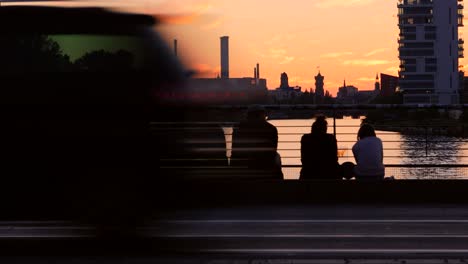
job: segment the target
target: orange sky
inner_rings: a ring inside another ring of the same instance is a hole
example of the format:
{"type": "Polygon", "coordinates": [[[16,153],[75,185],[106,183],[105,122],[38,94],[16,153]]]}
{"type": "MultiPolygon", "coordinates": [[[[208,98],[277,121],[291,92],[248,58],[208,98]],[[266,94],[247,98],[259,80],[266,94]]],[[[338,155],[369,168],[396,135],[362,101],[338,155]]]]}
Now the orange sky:
{"type": "MultiPolygon", "coordinates": [[[[325,77],[325,88],[335,96],[337,90],[345,78],[347,84],[356,86],[361,90],[373,90],[376,73],[397,74],[399,64],[397,46],[398,31],[397,20],[397,1],[389,0],[199,0],[105,0],[96,1],[90,0],[86,3],[94,3],[100,5],[107,3],[127,9],[152,14],[162,14],[171,15],[170,23],[159,27],[171,44],[173,39],[177,38],[179,42],[179,53],[188,67],[199,71],[201,77],[214,77],[218,74],[220,62],[219,37],[226,35],[230,37],[230,77],[253,77],[253,67],[260,62],[261,77],[268,79],[268,89],[278,88],[281,72],[288,72],[290,84],[301,86],[305,89],[314,88],[314,77],[318,71],[318,66],[325,77]]],[[[460,34],[461,38],[466,29],[461,27],[460,34]]],[[[465,65],[465,60],[461,59],[460,64],[465,65]]]]}
{"type": "MultiPolygon", "coordinates": [[[[313,88],[318,68],[325,77],[325,88],[336,96],[337,88],[342,85],[345,78],[347,84],[356,86],[361,90],[373,90],[376,73],[397,74],[399,62],[397,41],[399,30],[397,24],[397,1],[387,0],[238,0],[192,0],[174,1],[166,0],[157,5],[161,12],[170,13],[191,14],[181,17],[179,23],[163,27],[168,39],[177,38],[184,58],[187,64],[202,71],[205,77],[214,77],[219,71],[219,36],[230,35],[230,77],[252,76],[254,67],[257,62],[261,64],[261,78],[268,78],[268,88],[273,89],[279,86],[281,72],[288,72],[291,85],[298,85],[306,89],[313,88]]],[[[462,27],[460,35],[466,30],[462,27]]],[[[462,59],[461,64],[466,64],[462,59]]]]}

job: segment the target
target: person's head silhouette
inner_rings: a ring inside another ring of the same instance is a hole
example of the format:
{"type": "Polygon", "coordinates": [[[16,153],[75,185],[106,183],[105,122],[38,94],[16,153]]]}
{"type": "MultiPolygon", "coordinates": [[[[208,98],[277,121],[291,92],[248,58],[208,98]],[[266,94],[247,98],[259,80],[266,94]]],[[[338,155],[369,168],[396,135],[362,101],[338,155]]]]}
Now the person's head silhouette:
{"type": "Polygon", "coordinates": [[[360,128],[358,132],[357,139],[360,140],[361,140],[367,137],[375,137],[376,135],[375,131],[373,127],[374,126],[372,126],[368,124],[363,124],[360,128]]]}
{"type": "Polygon", "coordinates": [[[266,111],[264,107],[260,105],[253,105],[248,108],[247,115],[247,119],[253,121],[258,120],[262,120],[263,122],[266,118],[266,111]]]}
{"type": "Polygon", "coordinates": [[[318,116],[312,126],[312,133],[315,134],[326,134],[327,132],[327,128],[328,124],[326,120],[325,116],[318,116]]]}

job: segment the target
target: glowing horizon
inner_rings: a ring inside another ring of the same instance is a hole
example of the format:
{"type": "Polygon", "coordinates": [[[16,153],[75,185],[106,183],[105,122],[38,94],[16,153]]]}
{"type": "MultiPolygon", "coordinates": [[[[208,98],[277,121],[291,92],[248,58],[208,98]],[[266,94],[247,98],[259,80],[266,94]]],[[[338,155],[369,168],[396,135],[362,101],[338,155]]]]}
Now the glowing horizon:
{"type": "MultiPolygon", "coordinates": [[[[268,79],[268,89],[274,89],[279,87],[281,72],[287,72],[291,86],[301,86],[304,90],[315,89],[315,77],[319,70],[325,77],[325,88],[334,96],[345,79],[348,85],[353,85],[362,90],[374,90],[375,74],[382,73],[397,75],[399,63],[397,49],[398,28],[396,15],[397,11],[396,4],[390,1],[384,4],[377,4],[377,1],[354,1],[355,5],[350,5],[348,1],[317,1],[297,0],[292,3],[287,1],[254,1],[240,0],[233,3],[227,0],[215,1],[198,1],[194,0],[191,7],[193,15],[188,23],[165,26],[166,35],[178,39],[180,47],[189,46],[192,53],[186,60],[190,66],[202,72],[202,77],[215,77],[219,71],[219,36],[230,35],[231,77],[252,77],[255,64],[260,63],[262,78],[268,79]]],[[[168,0],[162,8],[171,6],[172,10],[178,10],[177,4],[172,5],[168,0]]],[[[182,12],[188,12],[189,4],[183,6],[182,12]]]]}
{"type": "MultiPolygon", "coordinates": [[[[111,7],[160,16],[165,24],[158,26],[171,46],[174,38],[178,40],[178,53],[188,67],[199,72],[199,77],[214,78],[220,73],[220,36],[230,36],[230,77],[253,77],[253,70],[256,64],[260,63],[260,77],[268,80],[268,89],[276,89],[279,85],[281,72],[287,72],[291,86],[301,86],[304,90],[315,89],[315,77],[319,70],[325,77],[325,88],[334,96],[345,79],[348,85],[353,85],[362,90],[374,90],[375,75],[382,73],[398,76],[399,66],[397,38],[399,34],[396,1],[368,0],[315,0],[276,1],[264,0],[185,0],[181,1],[159,0],[135,0],[131,1],[119,0],[88,0],[83,3],[111,7]]],[[[462,39],[466,29],[461,27],[458,36],[462,39]]],[[[78,5],[73,1],[61,5],[78,5]]],[[[466,65],[465,59],[460,59],[460,65],[466,65]]]]}
{"type": "MultiPolygon", "coordinates": [[[[382,73],[398,76],[399,65],[398,50],[398,37],[399,33],[397,13],[397,3],[393,1],[361,0],[344,1],[340,0],[319,0],[315,1],[303,0],[288,1],[280,0],[276,1],[260,0],[253,1],[245,0],[232,1],[226,0],[186,0],[181,4],[166,0],[157,5],[161,12],[181,15],[170,24],[163,27],[167,39],[178,39],[180,52],[189,66],[199,70],[202,77],[214,77],[219,73],[220,58],[219,37],[226,35],[230,37],[230,77],[253,77],[253,70],[256,63],[260,63],[261,77],[268,80],[268,89],[274,89],[279,87],[281,72],[287,72],[291,86],[301,86],[304,90],[315,89],[315,77],[319,70],[325,77],[325,87],[334,97],[345,80],[348,85],[353,85],[362,90],[373,90],[376,75],[382,73]]],[[[460,28],[459,38],[463,38],[464,28],[460,28]]],[[[460,58],[460,65],[465,65],[465,60],[460,58]]]]}

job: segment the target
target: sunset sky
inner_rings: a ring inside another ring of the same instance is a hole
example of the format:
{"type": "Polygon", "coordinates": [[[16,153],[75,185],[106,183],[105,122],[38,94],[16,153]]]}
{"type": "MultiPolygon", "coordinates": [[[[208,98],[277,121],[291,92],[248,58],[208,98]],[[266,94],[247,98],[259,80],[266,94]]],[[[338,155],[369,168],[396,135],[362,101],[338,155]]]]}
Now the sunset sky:
{"type": "MultiPolygon", "coordinates": [[[[278,88],[281,72],[287,72],[292,86],[299,85],[305,89],[314,88],[314,76],[320,71],[325,77],[325,90],[329,90],[334,96],[345,78],[347,84],[356,86],[361,90],[369,90],[374,88],[375,77],[377,73],[397,74],[399,62],[397,41],[399,30],[397,24],[397,1],[390,0],[229,0],[108,0],[94,1],[88,0],[85,4],[105,5],[110,3],[114,6],[133,11],[164,15],[166,23],[159,27],[172,46],[172,39],[178,39],[179,53],[187,67],[197,70],[200,77],[215,77],[220,71],[220,57],[219,38],[226,35],[230,37],[230,77],[253,77],[253,67],[260,62],[261,77],[268,79],[268,89],[278,88]]],[[[460,37],[463,37],[466,28],[460,28],[460,37]]],[[[461,59],[460,65],[465,65],[465,59],[461,59]]]]}
{"type": "MultiPolygon", "coordinates": [[[[318,66],[325,77],[325,88],[336,96],[337,88],[342,85],[345,78],[348,85],[353,85],[362,90],[369,90],[374,88],[376,73],[383,73],[397,75],[399,62],[397,40],[399,32],[397,14],[397,1],[389,0],[238,0],[192,0],[174,1],[166,0],[154,5],[163,13],[192,14],[174,19],[172,25],[164,26],[167,38],[178,38],[182,54],[187,64],[199,70],[207,77],[215,77],[219,71],[219,37],[225,35],[230,36],[230,77],[252,76],[255,63],[260,63],[261,77],[268,79],[268,89],[278,88],[281,72],[288,72],[290,84],[301,86],[305,89],[314,88],[314,77],[318,71],[318,66]]],[[[465,28],[460,28],[461,38],[465,28]]],[[[466,61],[462,59],[459,64],[464,65],[466,61]]]]}
{"type": "Polygon", "coordinates": [[[174,13],[177,9],[182,13],[191,13],[192,16],[181,16],[180,21],[174,20],[172,25],[163,27],[168,38],[177,38],[185,61],[193,67],[203,72],[203,76],[214,77],[219,71],[219,37],[225,35],[230,36],[230,59],[231,77],[252,76],[255,64],[260,62],[261,78],[268,78],[268,88],[273,89],[279,86],[281,72],[288,72],[290,84],[301,86],[305,89],[313,88],[318,68],[325,77],[325,89],[336,95],[337,88],[346,80],[347,84],[356,86],[362,90],[373,89],[376,74],[381,72],[391,74],[397,74],[398,67],[397,48],[398,31],[396,13],[396,1],[370,0],[291,0],[235,0],[185,0],[178,3],[174,1],[166,1],[158,6],[163,13],[174,13]]]}

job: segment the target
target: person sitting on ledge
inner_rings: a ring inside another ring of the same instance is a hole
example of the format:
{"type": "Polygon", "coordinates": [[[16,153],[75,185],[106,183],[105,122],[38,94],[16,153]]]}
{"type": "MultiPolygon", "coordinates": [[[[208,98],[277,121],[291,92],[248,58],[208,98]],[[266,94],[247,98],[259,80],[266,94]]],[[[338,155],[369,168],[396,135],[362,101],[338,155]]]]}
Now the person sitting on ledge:
{"type": "Polygon", "coordinates": [[[342,173],[338,163],[337,142],[336,137],[331,134],[327,134],[327,128],[328,124],[324,116],[319,116],[313,124],[312,127],[312,133],[303,135],[301,142],[301,156],[302,168],[300,176],[300,180],[307,180],[311,179],[316,180],[337,180],[342,179],[342,173]]]}
{"type": "Polygon", "coordinates": [[[279,154],[277,153],[278,139],[278,135],[277,128],[266,121],[266,112],[264,107],[255,105],[248,108],[246,120],[241,122],[238,127],[234,128],[232,139],[233,143],[232,147],[231,166],[243,170],[241,176],[248,178],[271,179],[283,179],[279,154]]]}
{"type": "Polygon", "coordinates": [[[385,168],[383,162],[383,145],[381,140],[377,137],[374,129],[371,125],[367,124],[363,124],[359,130],[357,138],[358,142],[353,146],[352,150],[357,164],[354,168],[354,173],[357,180],[383,180],[385,176],[385,168]]]}

